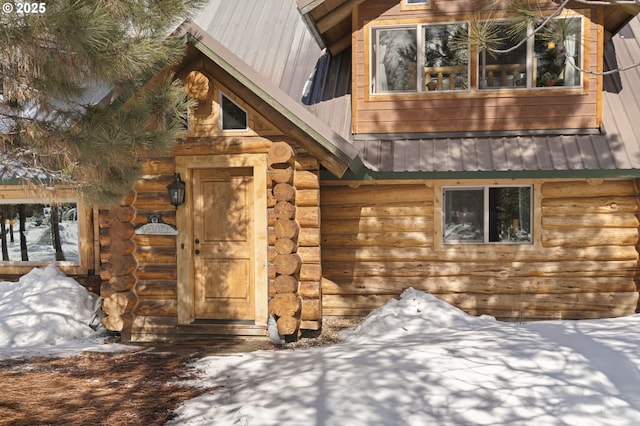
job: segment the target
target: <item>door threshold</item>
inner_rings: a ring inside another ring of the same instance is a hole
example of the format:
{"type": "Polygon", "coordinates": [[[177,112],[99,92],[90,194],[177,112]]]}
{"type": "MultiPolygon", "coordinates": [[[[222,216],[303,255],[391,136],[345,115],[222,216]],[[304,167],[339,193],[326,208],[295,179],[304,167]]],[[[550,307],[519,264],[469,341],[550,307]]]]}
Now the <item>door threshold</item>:
{"type": "Polygon", "coordinates": [[[211,319],[201,318],[193,320],[191,324],[219,324],[242,325],[255,325],[255,320],[244,320],[222,319],[211,319]]]}
{"type": "Polygon", "coordinates": [[[176,326],[176,330],[179,335],[202,336],[267,336],[267,325],[256,325],[253,320],[248,323],[206,322],[204,323],[195,321],[189,324],[181,324],[176,326]]]}

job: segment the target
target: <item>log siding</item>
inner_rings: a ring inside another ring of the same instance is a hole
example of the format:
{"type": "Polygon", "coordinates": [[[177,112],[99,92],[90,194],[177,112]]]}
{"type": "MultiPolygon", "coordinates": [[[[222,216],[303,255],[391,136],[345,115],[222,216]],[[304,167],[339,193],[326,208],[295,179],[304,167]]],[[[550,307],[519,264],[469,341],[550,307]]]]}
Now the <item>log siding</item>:
{"type": "MultiPolygon", "coordinates": [[[[364,182],[323,182],[321,199],[323,256],[323,314],[329,316],[365,315],[410,287],[431,293],[473,315],[486,314],[510,320],[602,318],[634,314],[638,304],[637,268],[638,264],[638,193],[635,180],[584,181],[534,181],[534,243],[519,245],[484,244],[464,245],[441,244],[440,194],[442,186],[461,185],[479,185],[478,181],[391,183],[368,184],[364,182]]],[[[508,181],[509,185],[533,183],[508,181]]]]}

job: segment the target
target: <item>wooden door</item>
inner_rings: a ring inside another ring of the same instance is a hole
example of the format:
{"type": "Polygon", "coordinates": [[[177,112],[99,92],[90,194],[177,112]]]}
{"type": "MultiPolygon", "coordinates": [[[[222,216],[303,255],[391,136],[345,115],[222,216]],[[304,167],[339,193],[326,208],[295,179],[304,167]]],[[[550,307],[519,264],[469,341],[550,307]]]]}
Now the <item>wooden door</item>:
{"type": "Polygon", "coordinates": [[[253,167],[230,167],[226,168],[193,169],[193,215],[194,315],[196,320],[240,321],[255,320],[253,222],[253,184],[253,167]]]}

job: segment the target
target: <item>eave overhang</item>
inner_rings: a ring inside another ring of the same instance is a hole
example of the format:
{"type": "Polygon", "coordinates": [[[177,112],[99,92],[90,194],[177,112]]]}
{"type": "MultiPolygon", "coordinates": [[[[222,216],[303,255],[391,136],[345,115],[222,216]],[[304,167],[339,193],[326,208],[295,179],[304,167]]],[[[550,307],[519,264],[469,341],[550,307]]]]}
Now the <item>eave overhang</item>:
{"type": "MultiPolygon", "coordinates": [[[[352,11],[367,0],[297,0],[297,5],[305,23],[322,48],[327,48],[334,56],[351,45],[352,21],[352,11]]],[[[635,0],[593,0],[594,5],[600,5],[603,9],[603,21],[606,34],[606,41],[614,35],[635,16],[640,13],[640,3],[635,0]],[[616,5],[605,5],[614,1],[616,5]]],[[[584,4],[576,3],[576,7],[584,6],[584,4]]]]}
{"type": "MultiPolygon", "coordinates": [[[[496,171],[408,171],[401,172],[395,171],[376,171],[369,168],[362,168],[359,173],[348,172],[339,180],[346,181],[398,181],[421,180],[513,180],[520,179],[524,180],[539,179],[635,179],[640,178],[640,169],[609,169],[555,170],[518,170],[496,171]]],[[[337,180],[336,176],[326,173],[321,173],[320,180],[337,180]]]]}

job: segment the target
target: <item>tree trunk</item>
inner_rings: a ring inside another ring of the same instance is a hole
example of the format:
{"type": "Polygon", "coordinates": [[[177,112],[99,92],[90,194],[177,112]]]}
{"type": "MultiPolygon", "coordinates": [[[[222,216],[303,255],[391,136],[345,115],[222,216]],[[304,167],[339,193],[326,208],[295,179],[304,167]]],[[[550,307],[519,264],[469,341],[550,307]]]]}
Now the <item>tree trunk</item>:
{"type": "Polygon", "coordinates": [[[57,206],[52,206],[51,211],[51,223],[52,239],[53,245],[55,252],[55,257],[56,261],[64,261],[65,259],[64,254],[62,250],[60,234],[59,223],[59,210],[57,206]]]}
{"type": "Polygon", "coordinates": [[[7,243],[5,222],[6,218],[4,211],[0,212],[0,234],[2,249],[2,257],[3,261],[7,261],[11,259],[9,259],[7,243]]]}
{"type": "Polygon", "coordinates": [[[26,234],[26,208],[25,204],[20,204],[18,208],[19,222],[19,232],[21,253],[21,257],[22,261],[28,261],[28,252],[26,234]]]}

